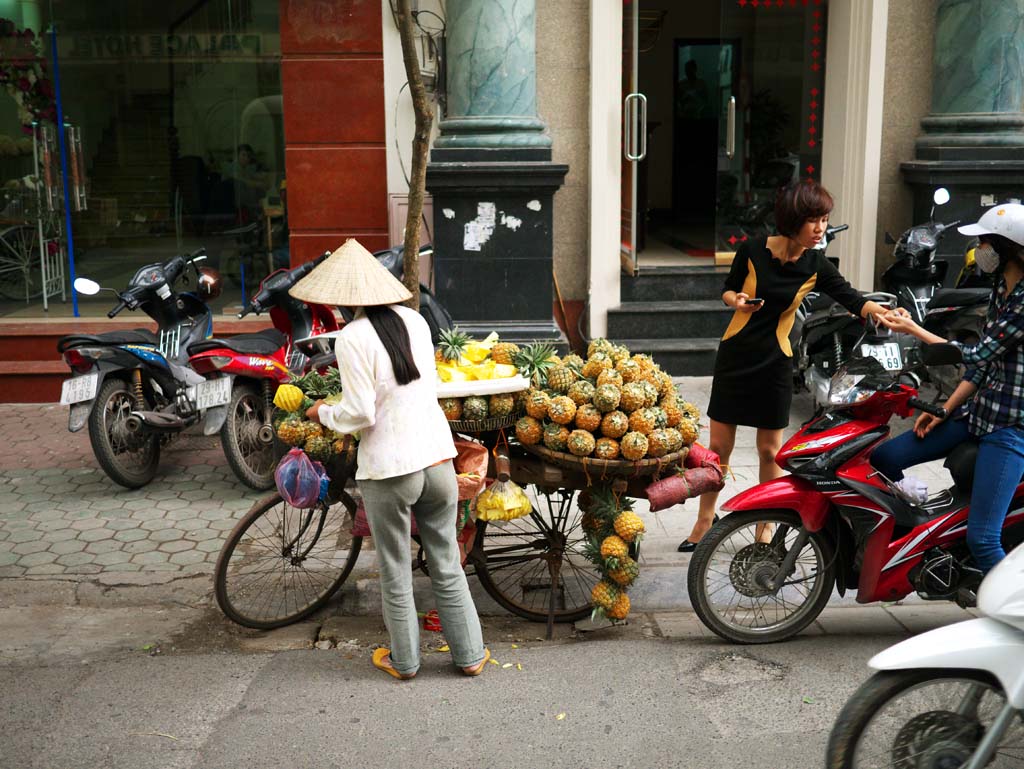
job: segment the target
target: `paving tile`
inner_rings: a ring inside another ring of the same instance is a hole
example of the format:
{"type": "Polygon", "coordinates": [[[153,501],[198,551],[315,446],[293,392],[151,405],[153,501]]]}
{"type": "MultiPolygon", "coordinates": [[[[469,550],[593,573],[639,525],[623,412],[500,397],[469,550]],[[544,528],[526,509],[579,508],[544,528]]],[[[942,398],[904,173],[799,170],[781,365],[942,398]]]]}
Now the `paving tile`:
{"type": "Polygon", "coordinates": [[[204,489],[192,489],[182,492],[179,496],[185,500],[193,501],[206,500],[210,499],[212,495],[212,491],[204,489]]]}
{"type": "Polygon", "coordinates": [[[207,563],[206,554],[193,550],[175,553],[170,557],[170,563],[182,566],[207,563]]]}
{"type": "Polygon", "coordinates": [[[28,555],[33,553],[37,553],[45,551],[49,548],[50,543],[44,540],[38,540],[20,543],[13,546],[11,552],[21,555],[28,555]]]}
{"type": "Polygon", "coordinates": [[[0,577],[5,578],[15,578],[23,576],[26,570],[25,567],[17,565],[4,565],[0,567],[0,577]]]}
{"type": "Polygon", "coordinates": [[[147,493],[147,498],[154,501],[158,501],[174,499],[178,497],[178,491],[167,489],[163,490],[154,490],[147,493]]]}
{"type": "Polygon", "coordinates": [[[36,552],[31,554],[25,555],[18,561],[19,565],[26,567],[30,567],[53,563],[55,562],[58,556],[51,552],[36,552]]]}
{"type": "Polygon", "coordinates": [[[104,569],[100,565],[93,563],[83,563],[81,564],[76,564],[65,567],[64,572],[66,574],[85,574],[89,575],[102,573],[104,569]]]}
{"type": "Polygon", "coordinates": [[[201,541],[197,543],[196,550],[209,553],[219,553],[223,545],[223,539],[210,539],[212,540],[201,541]]]}
{"type": "Polygon", "coordinates": [[[34,541],[38,539],[41,533],[31,529],[20,529],[9,532],[8,541],[16,544],[19,543],[34,541]]]}
{"type": "Polygon", "coordinates": [[[106,521],[105,528],[118,532],[131,529],[138,529],[138,524],[133,521],[125,519],[111,519],[106,521]]]}
{"type": "Polygon", "coordinates": [[[61,555],[76,553],[83,551],[87,543],[81,541],[76,539],[68,540],[51,543],[48,551],[61,555]]]}
{"type": "Polygon", "coordinates": [[[158,548],[160,551],[174,554],[192,550],[194,549],[195,543],[185,540],[177,539],[173,541],[166,541],[160,544],[158,548]]]}
{"type": "Polygon", "coordinates": [[[112,552],[116,552],[121,550],[123,543],[117,541],[109,538],[103,540],[90,542],[85,548],[85,552],[93,553],[97,555],[112,552]]]}
{"type": "MultiPolygon", "coordinates": [[[[44,528],[44,524],[40,524],[37,528],[42,532],[46,540],[51,543],[55,542],[64,541],[77,538],[78,531],[70,528],[66,524],[56,528],[44,528]]],[[[62,523],[60,522],[51,522],[54,523],[62,523]]]]}
{"type": "Polygon", "coordinates": [[[131,562],[146,566],[160,564],[168,563],[168,554],[154,550],[149,552],[137,553],[132,556],[131,562]]]}
{"type": "Polygon", "coordinates": [[[209,522],[209,528],[221,532],[226,532],[232,530],[237,525],[238,519],[234,518],[226,518],[209,522]]]}
{"type": "Polygon", "coordinates": [[[24,573],[26,575],[45,575],[64,574],[64,567],[59,564],[52,563],[26,567],[24,573]]]}
{"type": "Polygon", "coordinates": [[[221,532],[211,529],[200,529],[187,532],[184,537],[187,539],[196,542],[200,542],[212,539],[221,539],[222,535],[221,532]]]}
{"type": "Polygon", "coordinates": [[[155,550],[159,544],[152,541],[147,538],[126,543],[122,545],[122,550],[134,554],[149,552],[155,550]]]}
{"type": "Polygon", "coordinates": [[[114,534],[114,539],[123,542],[133,542],[147,539],[148,535],[147,531],[137,528],[132,528],[118,531],[114,534]]]}
{"type": "Polygon", "coordinates": [[[96,555],[94,562],[95,563],[105,567],[127,563],[131,558],[133,554],[119,550],[101,553],[96,555]]]}
{"type": "Polygon", "coordinates": [[[17,563],[21,558],[20,554],[9,552],[0,552],[0,567],[6,567],[17,563]]]}
{"type": "Polygon", "coordinates": [[[157,502],[156,507],[166,511],[176,510],[184,508],[187,509],[190,505],[189,501],[177,498],[172,499],[167,499],[157,502]]]}
{"type": "Polygon", "coordinates": [[[91,563],[95,557],[92,553],[78,552],[62,555],[57,558],[57,562],[64,566],[69,567],[78,566],[91,563]]]}
{"type": "Polygon", "coordinates": [[[54,511],[54,500],[46,500],[48,501],[34,502],[27,504],[22,512],[26,512],[30,514],[35,513],[46,513],[54,511]]]}
{"type": "Polygon", "coordinates": [[[83,532],[93,529],[103,528],[105,522],[102,518],[93,517],[89,518],[85,518],[73,521],[70,525],[70,528],[83,532]]]}
{"type": "Polygon", "coordinates": [[[143,522],[163,519],[164,511],[151,507],[147,509],[138,509],[133,512],[132,519],[143,522]]]}
{"type": "Polygon", "coordinates": [[[160,530],[154,531],[149,535],[149,540],[160,543],[175,541],[180,541],[183,535],[183,532],[179,530],[171,528],[166,528],[160,530]]]}
{"type": "Polygon", "coordinates": [[[164,529],[168,527],[168,521],[161,517],[142,521],[139,526],[140,529],[150,531],[156,531],[164,529]]]}
{"type": "Polygon", "coordinates": [[[53,521],[63,520],[64,515],[64,511],[51,504],[47,508],[46,510],[35,512],[31,515],[31,519],[38,522],[53,521]]]}

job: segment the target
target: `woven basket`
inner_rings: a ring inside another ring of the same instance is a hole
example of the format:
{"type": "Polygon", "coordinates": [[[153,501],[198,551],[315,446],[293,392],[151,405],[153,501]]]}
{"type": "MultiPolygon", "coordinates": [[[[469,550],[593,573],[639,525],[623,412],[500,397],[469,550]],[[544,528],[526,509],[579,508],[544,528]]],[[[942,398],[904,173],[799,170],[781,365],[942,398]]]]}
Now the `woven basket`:
{"type": "Polygon", "coordinates": [[[571,469],[582,471],[591,476],[600,477],[620,476],[629,477],[660,475],[681,465],[689,452],[689,448],[685,446],[679,451],[668,454],[660,458],[647,458],[635,461],[623,460],[609,460],[591,457],[578,457],[569,453],[553,451],[540,444],[530,445],[520,444],[523,449],[542,458],[550,463],[571,469]]]}
{"type": "Polygon", "coordinates": [[[449,420],[448,424],[453,432],[468,433],[477,433],[497,430],[513,426],[519,417],[518,413],[503,417],[490,417],[484,420],[449,420]]]}

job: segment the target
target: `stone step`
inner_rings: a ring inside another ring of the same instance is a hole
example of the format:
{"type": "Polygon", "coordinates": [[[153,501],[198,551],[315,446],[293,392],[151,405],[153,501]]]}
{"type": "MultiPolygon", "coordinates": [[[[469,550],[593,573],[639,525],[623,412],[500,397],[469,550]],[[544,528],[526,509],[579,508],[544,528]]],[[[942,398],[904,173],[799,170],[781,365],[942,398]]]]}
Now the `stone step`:
{"type": "Polygon", "coordinates": [[[673,376],[706,376],[712,374],[716,354],[720,339],[712,338],[668,339],[624,339],[612,338],[613,343],[625,345],[630,351],[649,354],[668,373],[673,376]]]}
{"type": "Polygon", "coordinates": [[[689,266],[663,267],[642,269],[638,276],[632,278],[622,277],[620,292],[621,300],[625,302],[634,301],[677,301],[693,299],[715,299],[721,296],[722,284],[729,270],[725,267],[708,266],[689,266]]]}
{"type": "Polygon", "coordinates": [[[611,338],[658,339],[720,338],[728,324],[733,311],[719,300],[626,302],[608,311],[608,328],[607,335],[611,338]]]}

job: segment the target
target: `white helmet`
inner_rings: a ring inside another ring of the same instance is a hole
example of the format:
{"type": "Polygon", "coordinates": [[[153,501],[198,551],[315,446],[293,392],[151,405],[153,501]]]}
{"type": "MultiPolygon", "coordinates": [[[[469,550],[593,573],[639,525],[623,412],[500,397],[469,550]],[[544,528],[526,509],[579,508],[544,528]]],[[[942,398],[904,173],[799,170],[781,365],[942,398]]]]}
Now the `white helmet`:
{"type": "Polygon", "coordinates": [[[1024,246],[1024,205],[1013,203],[1007,203],[994,206],[984,213],[976,224],[966,225],[957,228],[959,233],[970,236],[980,236],[988,234],[998,235],[1006,238],[1021,246],[1024,246]]]}

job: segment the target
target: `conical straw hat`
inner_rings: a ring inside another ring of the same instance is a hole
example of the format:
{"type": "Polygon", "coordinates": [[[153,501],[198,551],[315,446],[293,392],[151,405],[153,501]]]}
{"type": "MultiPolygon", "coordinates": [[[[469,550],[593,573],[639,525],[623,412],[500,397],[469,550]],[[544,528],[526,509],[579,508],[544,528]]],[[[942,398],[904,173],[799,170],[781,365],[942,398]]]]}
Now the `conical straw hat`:
{"type": "Polygon", "coordinates": [[[325,260],[288,291],[290,295],[302,301],[337,306],[355,307],[394,304],[408,300],[412,295],[367,249],[353,239],[349,239],[325,260]]]}

